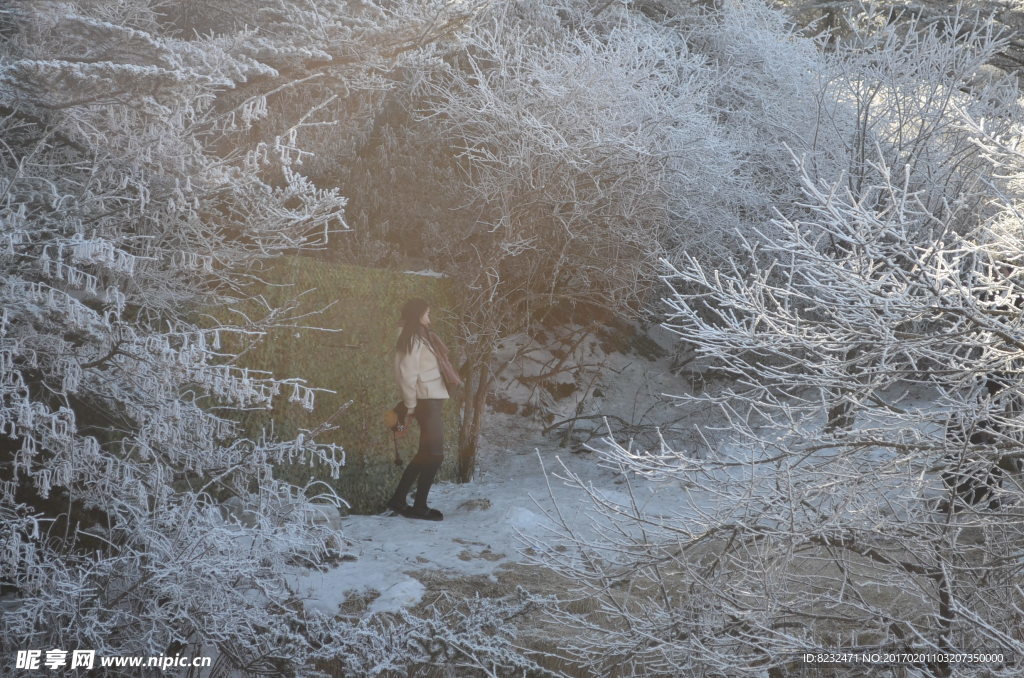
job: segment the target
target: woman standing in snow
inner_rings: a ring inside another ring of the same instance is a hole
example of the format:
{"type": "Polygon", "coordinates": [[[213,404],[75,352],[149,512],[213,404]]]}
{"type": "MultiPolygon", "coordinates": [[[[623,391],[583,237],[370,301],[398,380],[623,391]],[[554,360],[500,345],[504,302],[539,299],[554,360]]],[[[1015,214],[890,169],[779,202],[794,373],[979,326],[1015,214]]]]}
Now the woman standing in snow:
{"type": "Polygon", "coordinates": [[[392,497],[387,503],[388,508],[407,517],[430,520],[443,520],[442,512],[427,506],[427,497],[437,471],[443,459],[442,405],[449,396],[447,387],[462,384],[447,358],[448,351],[437,335],[430,329],[429,304],[424,299],[414,298],[405,303],[401,311],[402,330],[396,344],[394,367],[408,417],[414,416],[419,424],[420,432],[418,452],[409,462],[392,497]],[[414,482],[417,487],[413,506],[407,505],[407,496],[414,482]]]}

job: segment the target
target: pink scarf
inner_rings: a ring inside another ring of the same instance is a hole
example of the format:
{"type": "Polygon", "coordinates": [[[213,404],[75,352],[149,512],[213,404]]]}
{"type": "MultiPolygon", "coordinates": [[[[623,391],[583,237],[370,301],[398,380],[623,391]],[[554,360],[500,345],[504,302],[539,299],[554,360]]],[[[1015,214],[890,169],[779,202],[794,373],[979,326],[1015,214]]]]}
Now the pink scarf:
{"type": "Polygon", "coordinates": [[[449,353],[448,349],[438,335],[428,328],[422,328],[425,332],[425,338],[431,350],[437,359],[438,363],[446,388],[461,387],[463,383],[455,369],[453,367],[448,357],[449,353]]]}

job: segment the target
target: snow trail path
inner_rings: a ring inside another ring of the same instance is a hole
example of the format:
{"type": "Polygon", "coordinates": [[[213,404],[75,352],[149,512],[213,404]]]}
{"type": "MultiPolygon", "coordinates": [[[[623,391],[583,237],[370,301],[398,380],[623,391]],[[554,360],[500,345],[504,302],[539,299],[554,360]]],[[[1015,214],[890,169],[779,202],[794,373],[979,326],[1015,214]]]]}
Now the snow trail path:
{"type": "MultiPolygon", "coordinates": [[[[555,439],[541,437],[538,423],[512,416],[494,414],[482,441],[477,478],[469,484],[438,483],[431,489],[430,504],[445,513],[444,521],[437,522],[412,519],[394,515],[351,515],[340,520],[343,538],[352,544],[346,553],[354,557],[323,573],[305,571],[292,578],[308,607],[335,614],[348,599],[367,601],[366,613],[392,611],[419,604],[431,582],[469,578],[494,584],[497,590],[515,590],[516,576],[529,561],[521,535],[547,540],[551,524],[542,510],[553,506],[547,482],[568,522],[587,528],[590,504],[582,490],[569,487],[551,473],[564,473],[558,460],[615,502],[629,502],[620,477],[613,471],[599,467],[594,453],[573,454],[569,449],[559,448],[555,439]],[[545,480],[542,461],[550,476],[545,480]]],[[[642,492],[648,503],[668,499],[662,491],[642,492]]]]}

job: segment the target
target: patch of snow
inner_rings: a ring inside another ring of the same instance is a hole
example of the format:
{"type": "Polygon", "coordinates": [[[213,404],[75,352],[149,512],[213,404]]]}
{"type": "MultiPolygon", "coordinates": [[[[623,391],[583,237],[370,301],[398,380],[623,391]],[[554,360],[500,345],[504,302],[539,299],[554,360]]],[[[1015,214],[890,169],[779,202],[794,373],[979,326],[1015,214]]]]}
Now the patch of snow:
{"type": "Polygon", "coordinates": [[[414,605],[420,601],[425,591],[424,585],[411,577],[406,577],[382,590],[381,595],[372,602],[368,609],[369,613],[384,612],[395,612],[405,607],[414,605]]]}
{"type": "Polygon", "coordinates": [[[507,515],[510,524],[514,527],[522,531],[531,531],[544,522],[543,518],[530,510],[517,506],[513,506],[509,511],[507,515]]]}
{"type": "Polygon", "coordinates": [[[442,278],[447,277],[443,273],[435,271],[428,269],[420,271],[403,271],[404,274],[423,276],[425,277],[442,278]]]}

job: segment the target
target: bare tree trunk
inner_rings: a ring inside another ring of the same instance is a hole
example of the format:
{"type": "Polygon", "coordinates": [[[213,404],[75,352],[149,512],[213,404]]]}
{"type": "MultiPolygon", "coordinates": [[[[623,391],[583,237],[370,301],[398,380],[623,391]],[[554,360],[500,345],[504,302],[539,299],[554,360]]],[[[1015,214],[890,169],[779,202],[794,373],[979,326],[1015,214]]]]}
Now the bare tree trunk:
{"type": "MultiPolygon", "coordinates": [[[[854,390],[844,385],[840,385],[831,392],[831,401],[827,413],[825,430],[828,434],[851,429],[855,422],[856,416],[854,405],[849,399],[854,390]]],[[[851,365],[847,368],[851,385],[859,380],[858,373],[862,370],[854,368],[853,364],[862,351],[859,346],[855,346],[846,352],[844,360],[851,365]]]]}
{"type": "Polygon", "coordinates": [[[475,468],[479,439],[487,398],[493,379],[490,368],[490,358],[488,356],[479,359],[471,369],[469,378],[466,385],[466,396],[464,401],[459,436],[458,455],[458,481],[464,483],[471,481],[475,468]]]}
{"type": "Polygon", "coordinates": [[[838,431],[849,430],[855,422],[855,416],[852,404],[844,398],[850,391],[843,389],[839,389],[833,393],[833,404],[829,407],[825,429],[826,432],[833,433],[838,431]]]}
{"type": "MultiPolygon", "coordinates": [[[[939,591],[939,630],[938,645],[942,653],[953,653],[953,646],[951,640],[952,627],[955,620],[955,613],[953,607],[951,584],[945,572],[940,571],[936,578],[939,591]]],[[[929,666],[935,675],[943,678],[952,674],[949,662],[940,660],[929,666]]]]}

